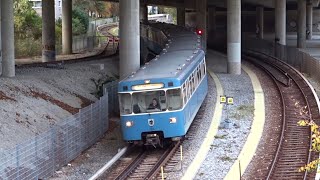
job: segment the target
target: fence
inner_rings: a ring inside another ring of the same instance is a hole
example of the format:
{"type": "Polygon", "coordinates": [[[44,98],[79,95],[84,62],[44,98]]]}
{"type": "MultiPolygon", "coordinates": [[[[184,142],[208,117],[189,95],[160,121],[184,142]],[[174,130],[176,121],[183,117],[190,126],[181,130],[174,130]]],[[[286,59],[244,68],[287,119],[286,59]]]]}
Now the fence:
{"type": "Polygon", "coordinates": [[[0,179],[14,179],[19,180],[42,179],[51,176],[57,170],[78,156],[81,152],[94,144],[108,129],[109,120],[108,117],[109,107],[114,107],[111,109],[116,109],[118,103],[116,99],[117,93],[117,82],[113,82],[113,83],[106,85],[104,92],[106,93],[100,100],[89,106],[80,110],[78,113],[62,121],[56,126],[26,142],[22,143],[11,149],[0,151],[0,179]],[[111,100],[107,97],[114,97],[111,100]],[[110,94],[105,92],[110,91],[110,94]]]}
{"type": "Polygon", "coordinates": [[[102,36],[95,36],[79,35],[81,36],[77,36],[73,37],[72,47],[72,51],[76,53],[76,52],[80,52],[84,50],[92,50],[97,47],[100,47],[106,37],[102,36]]]}
{"type": "Polygon", "coordinates": [[[118,85],[119,81],[115,81],[108,83],[103,86],[103,91],[104,89],[103,95],[108,95],[109,104],[112,104],[112,106],[108,106],[108,111],[111,112],[118,114],[121,112],[119,112],[119,108],[118,91],[118,85]]]}
{"type": "Polygon", "coordinates": [[[278,44],[275,45],[275,43],[269,41],[251,38],[246,38],[244,42],[243,43],[244,48],[259,51],[269,55],[275,56],[283,61],[288,63],[300,71],[300,72],[308,74],[311,77],[315,79],[320,79],[320,60],[317,59],[313,57],[309,54],[300,49],[294,47],[290,47],[278,44]]]}

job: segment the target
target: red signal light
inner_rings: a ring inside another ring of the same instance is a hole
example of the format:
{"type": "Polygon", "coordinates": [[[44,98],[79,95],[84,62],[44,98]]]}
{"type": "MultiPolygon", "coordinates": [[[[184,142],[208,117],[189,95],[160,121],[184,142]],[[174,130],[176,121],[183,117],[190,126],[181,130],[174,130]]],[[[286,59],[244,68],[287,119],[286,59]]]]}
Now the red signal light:
{"type": "Polygon", "coordinates": [[[202,35],[203,33],[204,32],[200,29],[199,29],[196,31],[198,35],[202,35]]]}

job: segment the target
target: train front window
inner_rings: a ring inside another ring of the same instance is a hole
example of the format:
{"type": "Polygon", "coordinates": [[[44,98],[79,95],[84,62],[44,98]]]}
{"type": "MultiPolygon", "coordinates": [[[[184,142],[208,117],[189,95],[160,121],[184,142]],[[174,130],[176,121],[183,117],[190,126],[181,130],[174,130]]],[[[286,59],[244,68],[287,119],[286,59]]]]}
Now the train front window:
{"type": "Polygon", "coordinates": [[[120,113],[123,115],[130,114],[132,113],[131,100],[131,94],[127,93],[123,93],[125,94],[119,94],[120,109],[120,113]]]}
{"type": "Polygon", "coordinates": [[[165,91],[161,90],[162,91],[155,91],[139,92],[133,93],[132,97],[133,105],[133,113],[137,114],[142,113],[148,113],[155,112],[166,111],[167,108],[166,101],[165,91]]]}
{"type": "Polygon", "coordinates": [[[181,95],[181,90],[180,88],[178,89],[173,89],[167,90],[167,94],[168,108],[169,111],[176,110],[178,110],[182,108],[183,103],[181,95]]]}

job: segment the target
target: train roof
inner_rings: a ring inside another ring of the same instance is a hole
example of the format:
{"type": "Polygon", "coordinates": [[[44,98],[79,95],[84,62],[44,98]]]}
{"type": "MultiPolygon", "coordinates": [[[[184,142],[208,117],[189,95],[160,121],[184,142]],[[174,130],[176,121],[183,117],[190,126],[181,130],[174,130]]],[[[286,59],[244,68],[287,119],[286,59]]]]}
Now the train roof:
{"type": "Polygon", "coordinates": [[[180,72],[188,71],[187,69],[192,67],[192,65],[197,64],[194,62],[198,62],[199,58],[204,56],[204,52],[200,48],[201,37],[194,33],[184,28],[170,28],[171,26],[169,24],[167,29],[160,29],[164,31],[168,37],[168,41],[165,48],[158,56],[147,63],[134,73],[123,79],[120,83],[130,82],[145,79],[153,79],[170,78],[179,79],[179,75],[180,76],[184,74],[180,72]]]}

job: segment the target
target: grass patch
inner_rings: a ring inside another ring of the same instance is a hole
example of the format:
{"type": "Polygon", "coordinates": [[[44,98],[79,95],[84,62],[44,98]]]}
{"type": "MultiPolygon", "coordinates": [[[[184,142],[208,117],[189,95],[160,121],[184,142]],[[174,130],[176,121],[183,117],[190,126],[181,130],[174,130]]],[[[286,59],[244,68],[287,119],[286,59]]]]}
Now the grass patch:
{"type": "Polygon", "coordinates": [[[220,159],[225,162],[225,161],[232,162],[233,160],[233,158],[231,158],[228,156],[223,156],[218,158],[220,159]]]}
{"type": "Polygon", "coordinates": [[[229,117],[236,119],[236,120],[240,120],[245,118],[249,116],[253,116],[254,112],[254,106],[252,105],[241,105],[237,107],[236,112],[232,113],[233,114],[229,117]]]}
{"type": "Polygon", "coordinates": [[[217,139],[225,139],[227,135],[225,134],[221,135],[215,135],[214,138],[217,139]]]}

